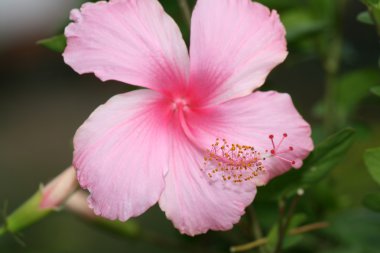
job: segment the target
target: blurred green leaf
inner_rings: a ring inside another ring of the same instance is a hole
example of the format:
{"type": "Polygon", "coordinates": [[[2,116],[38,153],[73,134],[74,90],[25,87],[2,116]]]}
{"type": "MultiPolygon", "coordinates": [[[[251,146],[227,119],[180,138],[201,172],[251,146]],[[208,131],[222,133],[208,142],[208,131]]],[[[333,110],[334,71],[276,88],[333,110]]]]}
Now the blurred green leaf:
{"type": "Polygon", "coordinates": [[[41,45],[51,50],[56,52],[61,53],[63,52],[66,46],[66,37],[62,34],[63,35],[58,35],[50,38],[44,39],[37,41],[37,45],[41,45]]]}
{"type": "Polygon", "coordinates": [[[368,169],[370,174],[375,181],[379,184],[380,184],[380,148],[376,148],[372,149],[367,149],[364,155],[364,160],[366,165],[368,169]]]}
{"type": "MultiPolygon", "coordinates": [[[[272,227],[269,232],[267,237],[268,241],[267,244],[269,251],[273,251],[277,243],[278,237],[278,223],[277,223],[272,226],[272,227]]],[[[288,231],[299,226],[307,220],[307,216],[304,214],[294,214],[292,218],[286,232],[287,235],[288,231]]],[[[286,236],[284,242],[283,248],[285,249],[294,245],[303,237],[299,235],[296,236],[286,236]]]]}
{"type": "Polygon", "coordinates": [[[354,138],[355,131],[351,128],[347,128],[329,137],[324,141],[318,145],[308,158],[305,160],[304,165],[305,171],[302,178],[302,182],[306,184],[310,184],[318,182],[322,179],[342,160],[344,156],[350,148],[354,138]]]}
{"type": "Polygon", "coordinates": [[[317,33],[323,30],[325,26],[324,22],[313,17],[310,12],[305,11],[305,9],[291,9],[282,13],[281,19],[286,29],[287,33],[287,40],[290,42],[294,41],[302,37],[317,33]]]}
{"type": "Polygon", "coordinates": [[[337,89],[336,93],[338,97],[336,99],[337,112],[339,117],[340,124],[345,125],[349,116],[355,112],[359,103],[360,103],[362,99],[366,97],[369,93],[370,88],[376,86],[380,84],[380,73],[378,69],[361,69],[346,74],[341,77],[336,85],[337,89]]]}
{"type": "Polygon", "coordinates": [[[380,0],[363,0],[364,4],[366,4],[371,15],[378,27],[380,24],[380,0]]]}
{"type": "Polygon", "coordinates": [[[332,22],[334,18],[336,8],[340,8],[338,6],[340,1],[322,0],[311,0],[307,1],[309,2],[311,9],[314,15],[320,19],[322,19],[326,22],[332,22]]]}
{"type": "Polygon", "coordinates": [[[295,5],[297,5],[299,4],[297,0],[280,1],[276,0],[259,0],[257,1],[267,6],[272,9],[280,9],[289,8],[295,5]]]}
{"type": "Polygon", "coordinates": [[[380,5],[380,0],[363,0],[363,2],[367,3],[365,4],[379,5],[380,5]]]}
{"type": "MultiPolygon", "coordinates": [[[[292,218],[289,226],[287,230],[287,234],[291,229],[293,229],[300,226],[302,224],[307,220],[307,215],[305,214],[297,214],[292,217],[292,218]]],[[[286,249],[291,247],[297,244],[302,240],[303,236],[304,235],[295,235],[291,236],[286,236],[284,242],[283,249],[286,249]]]]}
{"type": "Polygon", "coordinates": [[[376,87],[371,88],[371,92],[376,95],[379,96],[380,96],[380,86],[376,86],[376,87]]]}
{"type": "Polygon", "coordinates": [[[363,200],[363,204],[369,209],[376,212],[380,212],[380,193],[373,193],[366,195],[363,200]]]}
{"type": "Polygon", "coordinates": [[[357,20],[362,23],[372,25],[374,25],[374,22],[368,11],[364,11],[360,13],[357,16],[357,20]]]}
{"type": "Polygon", "coordinates": [[[315,19],[307,9],[303,8],[297,9],[291,9],[282,13],[281,15],[281,19],[286,29],[286,36],[288,41],[291,42],[297,40],[302,37],[317,33],[323,30],[326,25],[323,21],[315,19]]]}
{"type": "Polygon", "coordinates": [[[275,223],[271,228],[267,236],[268,241],[267,244],[268,249],[272,252],[274,249],[276,245],[278,238],[278,223],[275,223]]]}
{"type": "Polygon", "coordinates": [[[336,243],[337,250],[333,249],[321,251],[324,253],[352,253],[375,253],[379,252],[380,244],[379,236],[380,220],[380,215],[377,213],[373,213],[363,208],[361,209],[347,209],[340,212],[333,216],[330,221],[331,226],[325,230],[327,237],[333,239],[336,243]]]}

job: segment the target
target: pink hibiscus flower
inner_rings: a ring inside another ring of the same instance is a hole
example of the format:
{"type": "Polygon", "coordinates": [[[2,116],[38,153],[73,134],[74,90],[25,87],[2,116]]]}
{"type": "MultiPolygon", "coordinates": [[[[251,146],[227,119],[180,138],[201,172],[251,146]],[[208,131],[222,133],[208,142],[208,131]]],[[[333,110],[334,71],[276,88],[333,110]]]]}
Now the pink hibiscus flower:
{"type": "Polygon", "coordinates": [[[103,81],[115,80],[147,88],[115,96],[94,111],[89,118],[78,130],[74,139],[74,163],[80,185],[90,191],[89,204],[96,214],[111,219],[125,220],[141,214],[157,202],[166,215],[183,234],[194,235],[211,230],[227,230],[240,220],[246,206],[252,202],[256,193],[256,187],[287,171],[292,167],[300,167],[303,160],[313,148],[309,124],[305,122],[294,107],[289,95],[275,92],[252,92],[263,84],[270,70],[285,59],[287,52],[284,28],[277,13],[258,3],[253,3],[249,0],[198,0],[192,15],[190,56],[176,23],[166,14],[157,0],[115,0],[108,2],[87,3],[79,10],[71,11],[72,23],[66,28],[67,46],[63,55],[65,62],[80,74],[92,72],[103,81]]]}

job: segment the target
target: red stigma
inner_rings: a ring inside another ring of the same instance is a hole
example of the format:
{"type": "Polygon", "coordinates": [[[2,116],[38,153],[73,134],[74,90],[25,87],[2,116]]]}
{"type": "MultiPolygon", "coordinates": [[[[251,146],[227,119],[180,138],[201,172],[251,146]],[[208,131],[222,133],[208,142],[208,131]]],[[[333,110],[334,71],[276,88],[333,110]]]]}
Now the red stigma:
{"type": "MultiPolygon", "coordinates": [[[[275,144],[275,139],[274,134],[270,134],[269,137],[270,141],[271,139],[272,149],[271,148],[269,152],[270,152],[270,156],[275,157],[283,161],[287,162],[292,165],[294,165],[297,163],[294,161],[282,156],[282,155],[294,150],[293,146],[288,146],[288,148],[282,149],[281,150],[281,146],[288,136],[288,134],[287,133],[283,133],[281,139],[277,142],[279,143],[275,144]]],[[[269,150],[264,151],[267,153],[268,151],[269,150]]]]}

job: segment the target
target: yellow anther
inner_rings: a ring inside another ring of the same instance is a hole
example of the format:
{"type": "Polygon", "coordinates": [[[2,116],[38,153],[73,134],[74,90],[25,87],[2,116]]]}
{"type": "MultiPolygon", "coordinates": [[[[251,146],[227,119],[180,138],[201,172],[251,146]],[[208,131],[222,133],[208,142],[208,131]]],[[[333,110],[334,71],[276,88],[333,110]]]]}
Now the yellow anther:
{"type": "Polygon", "coordinates": [[[224,142],[219,145],[219,138],[217,138],[211,149],[206,149],[206,155],[204,158],[204,168],[202,169],[210,179],[214,175],[224,181],[229,181],[232,183],[239,183],[249,181],[255,177],[265,172],[265,170],[261,162],[263,159],[257,151],[252,146],[236,144],[230,144],[224,139],[221,140],[224,142]]]}

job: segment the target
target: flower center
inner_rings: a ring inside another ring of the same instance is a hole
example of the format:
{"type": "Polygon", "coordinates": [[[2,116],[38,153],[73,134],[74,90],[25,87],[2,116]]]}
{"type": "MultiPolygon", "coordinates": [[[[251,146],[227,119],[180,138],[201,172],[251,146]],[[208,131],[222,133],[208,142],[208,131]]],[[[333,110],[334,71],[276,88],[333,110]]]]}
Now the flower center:
{"type": "Polygon", "coordinates": [[[189,107],[188,100],[182,97],[181,97],[172,100],[171,105],[173,111],[188,111],[189,109],[189,107]]]}

